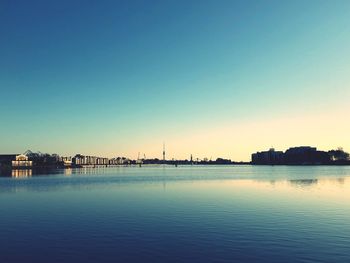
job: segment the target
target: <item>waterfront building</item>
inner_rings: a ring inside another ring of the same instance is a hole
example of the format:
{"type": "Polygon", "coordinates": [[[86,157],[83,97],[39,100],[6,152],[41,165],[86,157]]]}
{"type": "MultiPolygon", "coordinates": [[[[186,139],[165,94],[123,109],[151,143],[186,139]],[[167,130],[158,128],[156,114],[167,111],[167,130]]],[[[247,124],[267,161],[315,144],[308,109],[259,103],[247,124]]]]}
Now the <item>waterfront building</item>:
{"type": "Polygon", "coordinates": [[[33,165],[32,161],[30,161],[26,155],[20,154],[15,157],[15,160],[12,161],[12,167],[15,168],[23,168],[32,167],[33,165]]]}
{"type": "Polygon", "coordinates": [[[290,165],[297,164],[329,164],[331,161],[331,157],[329,153],[324,151],[319,151],[316,147],[304,146],[298,147],[291,147],[284,153],[281,151],[276,151],[272,148],[268,151],[259,152],[252,154],[252,164],[292,164],[290,165]]]}
{"type": "Polygon", "coordinates": [[[232,161],[230,159],[218,158],[217,158],[214,163],[217,164],[232,164],[232,161]]]}
{"type": "Polygon", "coordinates": [[[83,157],[82,155],[78,154],[76,155],[72,158],[72,160],[73,164],[78,165],[82,165],[83,157]]]}
{"type": "Polygon", "coordinates": [[[116,157],[118,158],[113,158],[109,159],[109,164],[112,165],[117,165],[121,163],[119,163],[120,157],[116,157]]]}
{"type": "Polygon", "coordinates": [[[72,157],[71,156],[67,157],[65,157],[61,156],[60,159],[60,161],[64,162],[65,161],[72,161],[72,157]]]}
{"type": "Polygon", "coordinates": [[[72,157],[68,156],[70,157],[60,157],[60,161],[65,165],[63,166],[71,166],[72,164],[72,157]]]}
{"type": "Polygon", "coordinates": [[[255,164],[279,164],[283,163],[284,159],[284,155],[282,151],[275,151],[275,149],[273,148],[271,148],[267,151],[258,152],[253,154],[252,155],[252,163],[255,164]]]}
{"type": "Polygon", "coordinates": [[[76,154],[72,159],[72,163],[76,165],[106,165],[110,164],[109,160],[108,158],[92,156],[85,156],[80,154],[76,154]]]}
{"type": "Polygon", "coordinates": [[[316,147],[305,146],[301,146],[299,147],[292,147],[288,149],[285,153],[285,163],[288,164],[325,164],[330,162],[331,160],[330,156],[327,152],[323,151],[318,151],[316,147]]]}
{"type": "Polygon", "coordinates": [[[67,161],[72,161],[72,157],[71,156],[65,157],[66,156],[61,156],[59,160],[62,162],[67,161]]]}

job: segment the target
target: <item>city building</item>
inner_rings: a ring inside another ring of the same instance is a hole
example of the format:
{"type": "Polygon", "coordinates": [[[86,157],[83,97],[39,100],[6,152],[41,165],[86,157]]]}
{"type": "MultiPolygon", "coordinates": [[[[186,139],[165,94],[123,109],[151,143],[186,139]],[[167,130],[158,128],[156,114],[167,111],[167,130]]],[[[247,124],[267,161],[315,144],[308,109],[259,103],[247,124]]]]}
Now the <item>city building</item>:
{"type": "Polygon", "coordinates": [[[75,165],[106,165],[110,164],[109,159],[107,158],[92,156],[85,156],[80,154],[76,154],[72,159],[72,163],[75,165]]]}
{"type": "Polygon", "coordinates": [[[288,164],[325,164],[330,162],[331,160],[330,156],[327,152],[323,151],[318,151],[316,147],[305,146],[301,146],[299,147],[292,147],[288,149],[285,153],[285,163],[288,164]]]}
{"type": "Polygon", "coordinates": [[[62,162],[64,166],[68,166],[66,167],[72,166],[72,157],[68,156],[70,157],[60,157],[60,161],[62,162]]]}
{"type": "Polygon", "coordinates": [[[316,147],[304,146],[298,147],[292,147],[286,150],[285,154],[281,151],[276,151],[272,148],[268,151],[259,152],[252,154],[252,164],[284,164],[289,165],[289,164],[293,165],[300,164],[300,165],[305,164],[330,164],[331,160],[331,155],[327,152],[323,151],[319,151],[316,147]]]}
{"type": "Polygon", "coordinates": [[[28,156],[22,154],[15,156],[15,160],[12,161],[12,167],[15,168],[29,168],[33,166],[33,162],[28,159],[28,156]]]}
{"type": "Polygon", "coordinates": [[[255,164],[282,164],[284,160],[284,155],[282,151],[275,151],[275,149],[273,148],[271,148],[267,151],[258,152],[253,154],[252,155],[252,163],[255,164]]]}

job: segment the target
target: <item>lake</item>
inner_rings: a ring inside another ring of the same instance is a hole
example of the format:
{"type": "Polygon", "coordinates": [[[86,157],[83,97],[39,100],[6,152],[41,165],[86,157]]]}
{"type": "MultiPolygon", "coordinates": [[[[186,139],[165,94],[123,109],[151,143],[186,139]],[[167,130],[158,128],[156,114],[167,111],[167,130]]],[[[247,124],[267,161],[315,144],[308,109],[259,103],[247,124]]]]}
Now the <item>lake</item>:
{"type": "Polygon", "coordinates": [[[0,263],[17,262],[143,262],[345,262],[350,262],[350,166],[252,166],[238,165],[234,166],[161,166],[89,168],[57,170],[37,174],[31,171],[15,171],[0,178],[0,263]]]}

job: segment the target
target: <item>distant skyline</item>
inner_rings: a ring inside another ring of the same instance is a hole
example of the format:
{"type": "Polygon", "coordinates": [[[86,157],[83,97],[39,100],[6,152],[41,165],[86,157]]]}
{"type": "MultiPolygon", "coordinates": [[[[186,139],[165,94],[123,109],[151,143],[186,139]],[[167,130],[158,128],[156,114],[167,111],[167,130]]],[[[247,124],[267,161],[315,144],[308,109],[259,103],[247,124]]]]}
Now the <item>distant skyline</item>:
{"type": "Polygon", "coordinates": [[[0,2],[0,95],[0,153],[20,153],[28,149],[64,155],[79,153],[110,157],[121,156],[137,158],[138,151],[150,158],[162,158],[163,141],[166,145],[166,159],[189,159],[191,154],[199,158],[228,158],[238,161],[250,161],[250,153],[274,147],[282,151],[292,146],[306,145],[315,146],[322,150],[334,149],[340,146],[350,152],[350,103],[350,1],[159,1],[5,1],[0,2]]]}

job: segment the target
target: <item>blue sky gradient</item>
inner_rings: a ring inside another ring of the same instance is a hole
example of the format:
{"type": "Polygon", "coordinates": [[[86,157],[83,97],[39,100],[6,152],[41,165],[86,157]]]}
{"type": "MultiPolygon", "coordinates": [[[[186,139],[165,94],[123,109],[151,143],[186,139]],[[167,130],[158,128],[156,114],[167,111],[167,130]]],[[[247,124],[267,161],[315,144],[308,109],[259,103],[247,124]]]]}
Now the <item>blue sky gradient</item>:
{"type": "Polygon", "coordinates": [[[297,142],[324,147],[342,146],[350,151],[350,141],[343,135],[350,130],[346,122],[350,89],[350,1],[105,1],[4,1],[0,2],[0,71],[1,111],[0,152],[23,152],[27,149],[55,152],[65,155],[80,153],[112,156],[125,155],[135,158],[140,151],[151,157],[160,157],[163,140],[168,144],[169,157],[186,158],[192,153],[200,157],[221,156],[238,160],[248,160],[251,150],[261,150],[272,145],[285,149],[297,142]],[[293,139],[295,135],[279,129],[277,124],[281,119],[301,118],[298,123],[304,123],[304,115],[322,122],[339,119],[332,137],[318,132],[317,125],[304,126],[306,132],[318,134],[309,137],[298,134],[299,141],[293,139]],[[250,137],[233,133],[255,123],[270,123],[271,137],[260,137],[256,130],[257,145],[249,145],[250,137]],[[275,138],[282,133],[287,133],[284,138],[275,138]]]}

